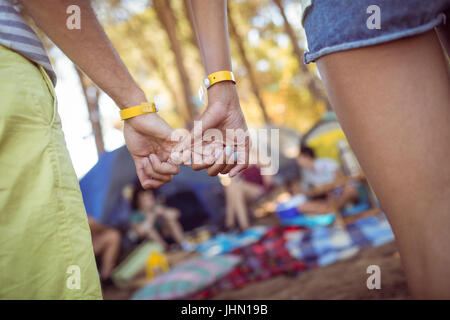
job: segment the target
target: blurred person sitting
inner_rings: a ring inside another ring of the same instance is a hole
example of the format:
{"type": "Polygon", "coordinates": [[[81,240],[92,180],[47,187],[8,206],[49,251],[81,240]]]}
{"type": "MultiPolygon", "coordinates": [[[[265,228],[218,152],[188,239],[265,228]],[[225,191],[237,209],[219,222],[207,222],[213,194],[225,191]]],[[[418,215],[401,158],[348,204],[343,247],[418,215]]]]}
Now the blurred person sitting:
{"type": "Polygon", "coordinates": [[[116,264],[120,252],[121,244],[121,233],[115,229],[107,226],[99,222],[95,219],[89,216],[88,217],[88,221],[91,232],[94,253],[96,257],[100,257],[100,279],[104,281],[110,278],[112,271],[116,264]]]}
{"type": "Polygon", "coordinates": [[[300,152],[297,161],[301,171],[301,180],[300,191],[308,197],[309,201],[299,206],[298,210],[304,213],[314,213],[321,214],[343,209],[348,204],[357,202],[359,198],[358,191],[355,185],[350,182],[331,189],[327,187],[343,176],[338,163],[332,159],[328,158],[316,158],[314,150],[303,144],[300,147],[300,152]]]}
{"type": "Polygon", "coordinates": [[[165,206],[160,199],[156,198],[154,192],[150,189],[144,190],[140,183],[136,183],[131,201],[131,206],[134,211],[131,217],[131,230],[138,239],[148,239],[160,243],[166,250],[170,247],[161,234],[161,232],[165,235],[170,235],[173,240],[184,250],[192,250],[191,245],[184,240],[184,231],[179,221],[180,213],[177,209],[165,206]]]}
{"type": "Polygon", "coordinates": [[[231,184],[225,187],[226,205],[225,227],[232,230],[235,226],[237,221],[239,227],[242,231],[248,229],[249,225],[249,222],[247,206],[248,203],[257,199],[272,189],[273,185],[272,176],[266,175],[262,175],[259,165],[252,165],[245,170],[237,177],[231,180],[231,184]]]}

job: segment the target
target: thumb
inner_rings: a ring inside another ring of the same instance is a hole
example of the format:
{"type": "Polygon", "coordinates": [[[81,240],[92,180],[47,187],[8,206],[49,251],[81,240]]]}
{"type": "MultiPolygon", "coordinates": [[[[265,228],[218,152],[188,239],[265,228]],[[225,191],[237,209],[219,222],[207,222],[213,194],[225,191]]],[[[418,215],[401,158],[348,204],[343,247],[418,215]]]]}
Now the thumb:
{"type": "Polygon", "coordinates": [[[218,129],[217,128],[220,124],[222,120],[222,115],[216,112],[216,109],[210,107],[202,114],[198,120],[194,121],[194,125],[189,137],[186,137],[185,145],[190,144],[191,149],[202,146],[204,142],[210,142],[210,136],[214,136],[216,139],[220,136],[220,140],[223,140],[223,136],[217,134],[218,129]],[[211,131],[215,128],[214,132],[211,131]],[[210,132],[204,133],[209,130],[210,132]]]}
{"type": "MultiPolygon", "coordinates": [[[[212,107],[207,108],[205,112],[200,116],[199,120],[193,122],[200,122],[201,126],[198,126],[202,128],[202,133],[206,130],[213,128],[215,128],[219,125],[222,120],[222,116],[221,114],[217,112],[216,107],[210,106],[212,107]]],[[[194,124],[194,128],[193,131],[195,129],[195,125],[194,124]]]]}

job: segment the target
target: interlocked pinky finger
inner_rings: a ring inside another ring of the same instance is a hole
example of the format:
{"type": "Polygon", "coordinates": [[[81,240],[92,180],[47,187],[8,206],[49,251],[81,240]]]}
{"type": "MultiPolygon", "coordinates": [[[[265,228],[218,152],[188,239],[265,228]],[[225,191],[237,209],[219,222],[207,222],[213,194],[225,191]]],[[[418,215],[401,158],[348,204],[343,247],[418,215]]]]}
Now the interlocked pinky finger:
{"type": "Polygon", "coordinates": [[[238,154],[239,153],[235,152],[227,159],[227,164],[224,169],[219,173],[224,174],[226,174],[230,172],[236,165],[237,160],[238,156],[238,154]]]}
{"type": "Polygon", "coordinates": [[[152,180],[159,180],[164,182],[168,182],[172,180],[172,175],[168,174],[162,174],[158,173],[154,170],[152,165],[150,161],[148,161],[144,167],[144,171],[148,178],[149,178],[152,180]]]}

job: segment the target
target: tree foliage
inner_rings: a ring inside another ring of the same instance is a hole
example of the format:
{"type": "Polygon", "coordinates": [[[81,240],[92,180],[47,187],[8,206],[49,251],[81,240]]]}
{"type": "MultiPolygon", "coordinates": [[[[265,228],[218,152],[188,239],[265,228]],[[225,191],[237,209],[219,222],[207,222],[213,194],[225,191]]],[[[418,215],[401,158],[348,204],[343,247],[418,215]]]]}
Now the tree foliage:
{"type": "MultiPolygon", "coordinates": [[[[310,81],[318,81],[314,68],[300,65],[298,49],[305,50],[305,41],[297,20],[288,20],[293,16],[300,20],[300,6],[294,1],[249,0],[245,1],[229,0],[229,12],[240,38],[231,36],[231,44],[233,67],[237,78],[242,107],[250,126],[257,127],[267,122],[263,114],[261,104],[266,108],[268,120],[277,125],[285,125],[304,132],[314,124],[326,109],[326,101],[318,96],[310,81]],[[286,22],[290,23],[291,34],[287,34],[286,22]],[[297,40],[297,51],[293,43],[293,34],[297,40]],[[284,9],[285,17],[280,13],[280,3],[284,9]],[[254,79],[250,76],[248,62],[254,79]],[[241,53],[245,51],[245,59],[241,53]]],[[[95,0],[94,6],[114,45],[127,66],[150,98],[156,98],[162,106],[161,114],[172,125],[178,127],[183,126],[192,119],[193,113],[189,108],[196,108],[195,113],[201,112],[197,91],[204,74],[198,49],[186,11],[185,1],[170,1],[171,14],[175,19],[174,30],[182,56],[182,63],[186,71],[184,76],[180,77],[180,64],[172,49],[174,46],[155,7],[158,1],[138,0],[95,0]],[[190,93],[190,107],[186,95],[190,93]]],[[[163,10],[167,10],[168,6],[164,6],[163,10]]]]}

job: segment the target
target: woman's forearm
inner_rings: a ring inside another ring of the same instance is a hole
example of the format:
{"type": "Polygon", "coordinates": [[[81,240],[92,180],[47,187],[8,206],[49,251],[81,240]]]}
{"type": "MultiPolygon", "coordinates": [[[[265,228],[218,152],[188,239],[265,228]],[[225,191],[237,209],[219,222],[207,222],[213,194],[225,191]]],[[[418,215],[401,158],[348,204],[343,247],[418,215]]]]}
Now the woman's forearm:
{"type": "Polygon", "coordinates": [[[226,70],[231,70],[231,62],[227,22],[227,0],[191,0],[191,5],[195,30],[201,53],[205,69],[206,75],[217,71],[226,70]]]}

